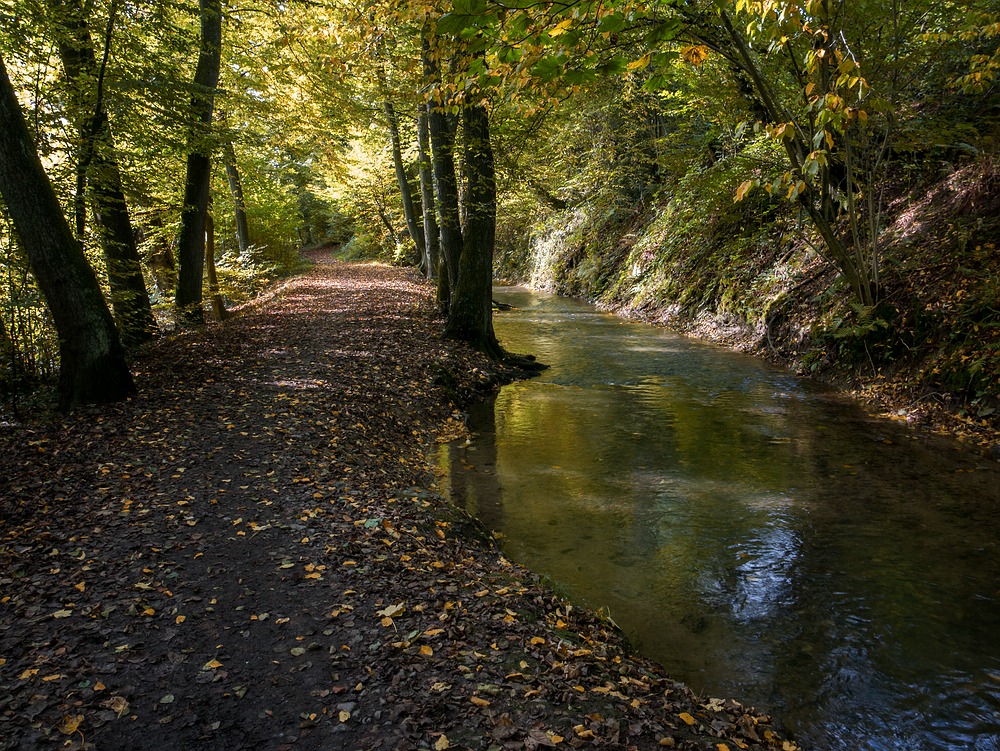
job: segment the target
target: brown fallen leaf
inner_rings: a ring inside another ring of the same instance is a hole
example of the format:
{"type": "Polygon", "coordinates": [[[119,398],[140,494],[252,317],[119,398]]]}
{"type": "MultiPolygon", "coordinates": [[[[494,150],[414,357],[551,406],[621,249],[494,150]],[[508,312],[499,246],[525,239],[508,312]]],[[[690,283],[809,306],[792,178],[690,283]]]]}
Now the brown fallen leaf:
{"type": "Polygon", "coordinates": [[[67,735],[71,735],[77,732],[79,727],[84,721],[84,715],[64,715],[61,721],[57,726],[57,729],[61,732],[67,735]]]}

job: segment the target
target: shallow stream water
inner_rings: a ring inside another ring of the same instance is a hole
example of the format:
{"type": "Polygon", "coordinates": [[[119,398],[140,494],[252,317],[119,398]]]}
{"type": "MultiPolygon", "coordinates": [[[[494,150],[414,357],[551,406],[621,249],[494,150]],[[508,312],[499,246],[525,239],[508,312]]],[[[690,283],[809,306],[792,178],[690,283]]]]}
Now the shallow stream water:
{"type": "Polygon", "coordinates": [[[587,303],[516,288],[500,288],[494,297],[517,307],[496,317],[497,336],[510,351],[530,352],[552,367],[538,378],[510,385],[471,414],[472,444],[441,449],[447,492],[502,536],[506,555],[543,574],[573,600],[607,610],[640,651],[664,664],[671,674],[706,695],[735,698],[774,714],[792,736],[807,748],[837,750],[1000,749],[1000,465],[944,439],[930,438],[905,425],[869,418],[847,399],[750,357],[599,312],[587,303]]]}

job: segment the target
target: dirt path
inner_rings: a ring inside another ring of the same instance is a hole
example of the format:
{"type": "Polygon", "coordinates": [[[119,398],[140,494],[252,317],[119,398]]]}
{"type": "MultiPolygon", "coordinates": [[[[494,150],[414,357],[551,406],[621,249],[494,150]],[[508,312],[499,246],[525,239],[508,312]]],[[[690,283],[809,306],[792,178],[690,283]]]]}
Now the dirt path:
{"type": "Polygon", "coordinates": [[[422,457],[453,411],[448,398],[462,400],[490,384],[489,366],[472,353],[440,339],[427,287],[407,272],[374,265],[320,263],[225,325],[162,342],[138,364],[140,397],[130,403],[2,430],[0,457],[0,749],[399,749],[670,748],[725,749],[783,747],[764,719],[732,702],[697,699],[651,664],[629,656],[606,622],[567,606],[531,576],[499,555],[468,520],[425,489],[433,480],[422,457]]]}

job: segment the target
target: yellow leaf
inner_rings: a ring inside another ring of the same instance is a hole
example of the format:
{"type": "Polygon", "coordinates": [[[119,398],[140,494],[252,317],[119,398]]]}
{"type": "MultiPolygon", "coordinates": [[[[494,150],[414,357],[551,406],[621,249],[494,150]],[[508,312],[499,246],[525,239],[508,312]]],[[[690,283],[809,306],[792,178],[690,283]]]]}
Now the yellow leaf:
{"type": "Polygon", "coordinates": [[[75,589],[80,592],[84,592],[86,586],[84,582],[79,582],[78,584],[74,585],[74,589],[75,589]]]}
{"type": "Polygon", "coordinates": [[[345,723],[350,720],[351,716],[351,712],[344,710],[339,712],[338,718],[341,723],[345,723]]]}
{"type": "Polygon", "coordinates": [[[52,614],[52,618],[59,619],[68,617],[72,615],[72,611],[67,609],[61,609],[56,611],[52,614]]]}
{"type": "Polygon", "coordinates": [[[445,629],[437,628],[432,628],[424,632],[424,636],[431,637],[443,633],[445,629]]]}
{"type": "Polygon", "coordinates": [[[586,739],[593,739],[595,735],[592,730],[586,729],[582,724],[580,725],[574,726],[574,732],[579,738],[586,739]]]}
{"type": "Polygon", "coordinates": [[[212,659],[203,666],[203,670],[211,670],[218,669],[224,665],[216,659],[212,659]]]}
{"type": "Polygon", "coordinates": [[[41,679],[45,682],[49,682],[57,680],[65,677],[65,674],[53,674],[46,676],[41,679]]]}
{"type": "Polygon", "coordinates": [[[93,691],[98,692],[102,691],[106,689],[106,685],[102,683],[100,680],[96,681],[93,691]]]}
{"type": "Polygon", "coordinates": [[[694,717],[688,713],[684,712],[678,715],[680,719],[689,725],[694,725],[696,721],[694,717]]]}
{"type": "Polygon", "coordinates": [[[152,608],[148,607],[144,609],[142,614],[146,616],[151,616],[155,614],[155,610],[152,608]]]}
{"type": "Polygon", "coordinates": [[[445,751],[450,748],[450,743],[446,735],[442,734],[435,743],[433,747],[436,751],[445,751]]]}
{"type": "Polygon", "coordinates": [[[684,60],[690,64],[699,67],[706,61],[709,55],[709,50],[707,46],[703,45],[691,45],[681,49],[681,55],[684,60]]]}
{"type": "Polygon", "coordinates": [[[61,721],[57,727],[59,731],[65,734],[70,735],[78,731],[78,729],[84,720],[84,715],[77,715],[71,716],[65,714],[61,721]]]}
{"type": "Polygon", "coordinates": [[[716,745],[716,747],[717,751],[730,751],[729,746],[724,743],[720,743],[716,745]]]}
{"type": "Polygon", "coordinates": [[[551,742],[554,744],[558,744],[564,741],[566,739],[562,736],[546,731],[546,734],[551,742]]]}
{"type": "Polygon", "coordinates": [[[474,697],[470,697],[470,701],[477,706],[482,707],[486,707],[490,706],[491,702],[482,698],[477,696],[472,696],[474,697]]]}
{"type": "Polygon", "coordinates": [[[422,645],[419,650],[422,655],[429,656],[433,655],[433,649],[427,645],[422,645]]]}
{"type": "Polygon", "coordinates": [[[627,64],[627,70],[635,70],[647,67],[650,62],[650,55],[651,54],[647,53],[640,58],[627,64]]]}
{"type": "Polygon", "coordinates": [[[380,622],[383,627],[389,627],[393,625],[393,619],[389,617],[383,617],[380,622]]]}
{"type": "Polygon", "coordinates": [[[751,179],[743,182],[738,188],[735,195],[735,201],[739,202],[743,200],[748,192],[754,187],[755,181],[751,179]]]}
{"type": "Polygon", "coordinates": [[[670,748],[674,748],[676,746],[676,742],[674,738],[668,736],[659,740],[658,744],[662,747],[670,748]]]}
{"type": "Polygon", "coordinates": [[[19,676],[19,680],[24,680],[32,677],[37,674],[40,670],[34,668],[30,668],[23,671],[19,676]]]}
{"type": "Polygon", "coordinates": [[[535,645],[541,645],[545,644],[545,639],[541,637],[535,636],[530,639],[530,644],[535,645]]]}
{"type": "Polygon", "coordinates": [[[178,625],[184,623],[186,619],[186,616],[181,615],[177,615],[175,619],[175,623],[178,625]]]}

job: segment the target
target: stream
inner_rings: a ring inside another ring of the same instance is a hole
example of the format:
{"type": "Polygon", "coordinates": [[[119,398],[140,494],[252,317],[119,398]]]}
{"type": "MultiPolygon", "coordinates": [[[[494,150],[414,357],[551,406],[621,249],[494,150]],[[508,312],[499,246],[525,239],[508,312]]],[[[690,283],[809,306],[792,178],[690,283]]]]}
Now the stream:
{"type": "Polygon", "coordinates": [[[500,534],[506,555],[548,578],[556,589],[574,601],[607,610],[638,650],[699,692],[716,697],[732,697],[772,714],[804,748],[830,750],[1000,749],[1000,465],[954,443],[888,420],[872,419],[845,397],[748,356],[600,312],[585,302],[517,288],[498,288],[494,298],[516,307],[495,317],[497,335],[507,350],[532,353],[552,367],[537,378],[512,384],[470,412],[471,444],[442,446],[443,491],[500,534]]]}

